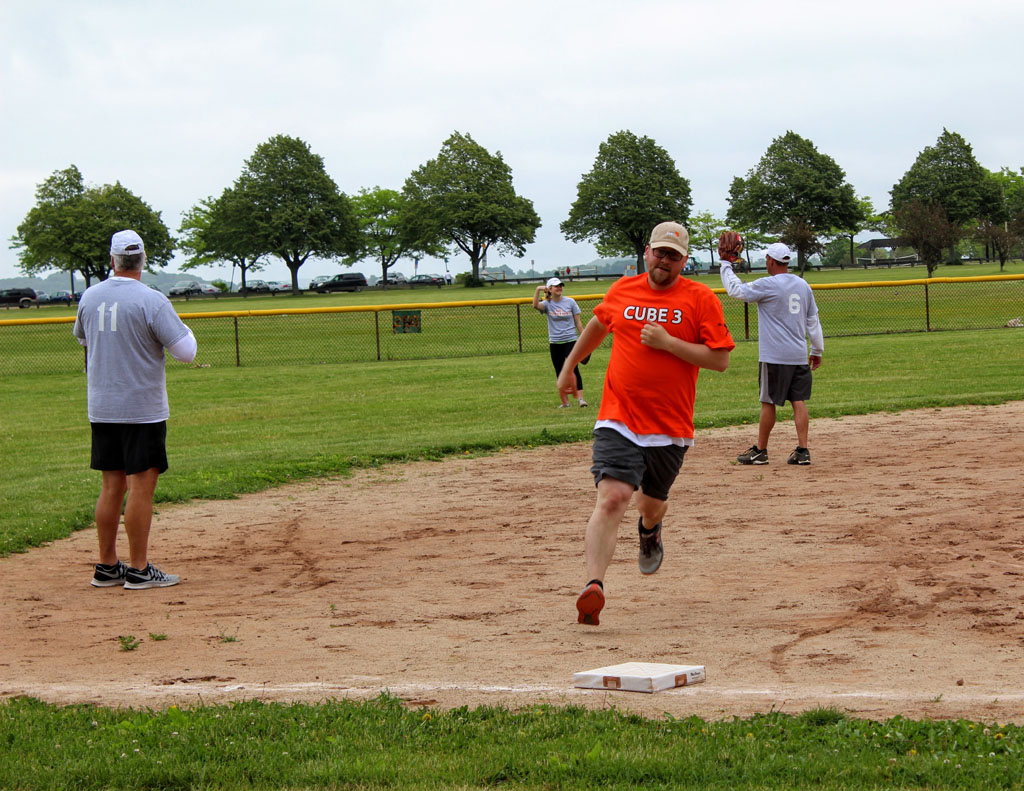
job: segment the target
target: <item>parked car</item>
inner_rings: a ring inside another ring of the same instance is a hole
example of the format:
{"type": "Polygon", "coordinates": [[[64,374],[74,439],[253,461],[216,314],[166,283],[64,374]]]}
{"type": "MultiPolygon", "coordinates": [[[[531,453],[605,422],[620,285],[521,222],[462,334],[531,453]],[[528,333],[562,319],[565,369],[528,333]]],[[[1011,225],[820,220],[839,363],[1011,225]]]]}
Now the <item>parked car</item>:
{"type": "Polygon", "coordinates": [[[240,287],[238,292],[242,294],[255,293],[270,293],[270,286],[266,281],[257,279],[252,279],[247,281],[244,288],[240,287]]]}
{"type": "Polygon", "coordinates": [[[436,275],[420,274],[421,275],[416,275],[409,280],[409,285],[414,287],[420,285],[427,285],[440,287],[446,285],[444,278],[436,275]]]}
{"type": "Polygon", "coordinates": [[[291,291],[291,284],[283,281],[267,281],[271,292],[276,292],[291,291]]]}
{"type": "Polygon", "coordinates": [[[47,292],[41,291],[36,291],[36,300],[38,304],[50,304],[50,296],[47,292]]]}
{"type": "Polygon", "coordinates": [[[219,295],[221,292],[221,290],[215,286],[207,284],[200,284],[201,292],[204,294],[215,295],[219,295]]]}
{"type": "Polygon", "coordinates": [[[406,276],[400,272],[394,272],[389,274],[387,278],[379,282],[378,285],[385,285],[389,286],[404,285],[408,282],[406,276]]]}
{"type": "Polygon", "coordinates": [[[319,293],[325,293],[343,291],[352,291],[357,292],[368,286],[365,276],[361,273],[355,272],[346,272],[334,276],[327,281],[317,286],[315,290],[319,293]]]}
{"type": "Polygon", "coordinates": [[[69,306],[73,300],[74,302],[74,296],[70,291],[60,290],[50,294],[49,299],[50,304],[56,304],[61,303],[69,306]]]}
{"type": "Polygon", "coordinates": [[[16,306],[20,308],[28,308],[34,305],[38,305],[36,298],[36,292],[29,288],[11,288],[0,290],[0,305],[9,306],[16,306]]]}
{"type": "Polygon", "coordinates": [[[197,295],[202,293],[202,285],[197,281],[179,281],[168,292],[170,296],[180,296],[197,295]]]}
{"type": "Polygon", "coordinates": [[[325,283],[331,279],[331,276],[325,275],[323,276],[318,276],[314,278],[310,281],[309,286],[309,290],[315,291],[319,285],[325,283]]]}

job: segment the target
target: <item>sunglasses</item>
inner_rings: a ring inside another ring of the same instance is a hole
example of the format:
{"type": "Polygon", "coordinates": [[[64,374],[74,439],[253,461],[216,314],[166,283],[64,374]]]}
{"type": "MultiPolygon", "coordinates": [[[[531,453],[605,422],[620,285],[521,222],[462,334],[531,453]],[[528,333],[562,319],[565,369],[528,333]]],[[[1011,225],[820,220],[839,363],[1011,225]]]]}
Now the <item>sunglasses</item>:
{"type": "Polygon", "coordinates": [[[678,252],[667,248],[652,248],[652,253],[658,260],[667,259],[674,263],[682,261],[684,256],[678,252]]]}

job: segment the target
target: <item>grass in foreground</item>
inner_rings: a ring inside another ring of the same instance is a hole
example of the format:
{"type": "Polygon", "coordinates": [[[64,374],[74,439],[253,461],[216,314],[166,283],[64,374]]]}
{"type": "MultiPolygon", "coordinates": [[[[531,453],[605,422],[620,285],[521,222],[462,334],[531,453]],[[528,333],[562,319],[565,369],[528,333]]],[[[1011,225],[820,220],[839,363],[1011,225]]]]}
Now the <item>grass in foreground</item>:
{"type": "MultiPolygon", "coordinates": [[[[172,415],[168,439],[171,468],[157,487],[158,502],[231,497],[295,480],[347,474],[351,469],[405,460],[497,451],[503,447],[589,440],[596,410],[557,410],[550,361],[546,352],[481,358],[258,368],[169,368],[168,381],[172,415]]],[[[812,418],[963,404],[992,404],[1020,398],[1021,330],[998,330],[830,339],[824,365],[815,376],[812,418]]],[[[0,556],[42,544],[91,525],[99,475],[88,469],[89,434],[83,374],[21,376],[1,382],[3,410],[0,439],[0,556]]],[[[739,344],[726,373],[702,372],[698,383],[697,428],[757,423],[756,342],[739,344]]],[[[605,348],[583,370],[587,396],[596,407],[607,360],[605,348]]],[[[779,417],[789,419],[792,411],[783,409],[779,417]]]]}
{"type": "Polygon", "coordinates": [[[1016,789],[1024,788],[1021,731],[1017,726],[954,721],[918,722],[897,718],[882,722],[854,720],[833,709],[813,710],[795,717],[774,712],[744,720],[708,722],[698,718],[651,720],[618,712],[539,706],[515,712],[489,707],[444,711],[407,709],[400,700],[385,695],[373,701],[283,705],[254,702],[162,712],[114,710],[79,705],[60,708],[23,698],[0,705],[0,787],[11,789],[264,789],[380,788],[745,789],[877,789],[881,788],[1016,789]]]}

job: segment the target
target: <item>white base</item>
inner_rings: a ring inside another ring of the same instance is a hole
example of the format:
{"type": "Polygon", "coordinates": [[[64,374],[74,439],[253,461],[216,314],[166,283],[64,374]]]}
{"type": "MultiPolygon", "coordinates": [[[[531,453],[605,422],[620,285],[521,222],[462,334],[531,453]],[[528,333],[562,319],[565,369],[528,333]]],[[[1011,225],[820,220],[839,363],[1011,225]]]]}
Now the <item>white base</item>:
{"type": "Polygon", "coordinates": [[[704,682],[706,678],[704,666],[659,664],[660,663],[628,662],[622,664],[574,673],[574,686],[580,688],[631,691],[649,693],[704,682]]]}

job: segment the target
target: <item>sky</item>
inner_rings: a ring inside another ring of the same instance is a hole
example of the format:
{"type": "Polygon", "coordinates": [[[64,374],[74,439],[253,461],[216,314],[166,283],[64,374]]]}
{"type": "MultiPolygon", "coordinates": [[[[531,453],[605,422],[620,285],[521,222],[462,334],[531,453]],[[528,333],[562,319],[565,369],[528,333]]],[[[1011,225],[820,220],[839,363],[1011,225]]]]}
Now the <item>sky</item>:
{"type": "MultiPolygon", "coordinates": [[[[890,188],[945,128],[962,134],[987,169],[1024,166],[1024,4],[1020,0],[808,2],[801,0],[586,0],[289,0],[167,0],[0,0],[0,234],[0,278],[21,275],[9,240],[35,202],[35,188],[55,171],[76,164],[90,186],[120,182],[160,214],[173,235],[187,209],[232,184],[257,146],[278,133],[301,138],[323,159],[328,173],[347,195],[376,186],[400,189],[409,173],[436,156],[452,131],[467,133],[510,166],[516,192],[532,201],[542,224],[522,259],[491,257],[488,263],[540,270],[587,264],[597,256],[591,244],[568,242],[559,231],[602,142],[620,130],[651,138],[669,153],[692,187],[693,211],[725,216],[730,181],[754,168],[773,139],[793,130],[843,167],[848,181],[879,210],[888,206],[890,188]]],[[[336,262],[309,260],[300,271],[300,281],[342,270],[336,262]]],[[[257,278],[290,280],[286,266],[275,259],[257,278]]],[[[200,277],[230,279],[230,265],[195,270],[200,277]]],[[[453,273],[469,270],[468,257],[458,252],[448,265],[453,273]]],[[[425,260],[419,272],[443,273],[443,261],[425,260]]],[[[354,266],[369,276],[380,272],[371,261],[354,266]]],[[[401,262],[396,269],[412,275],[413,262],[401,262]]]]}

